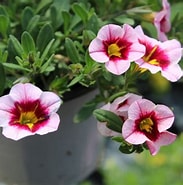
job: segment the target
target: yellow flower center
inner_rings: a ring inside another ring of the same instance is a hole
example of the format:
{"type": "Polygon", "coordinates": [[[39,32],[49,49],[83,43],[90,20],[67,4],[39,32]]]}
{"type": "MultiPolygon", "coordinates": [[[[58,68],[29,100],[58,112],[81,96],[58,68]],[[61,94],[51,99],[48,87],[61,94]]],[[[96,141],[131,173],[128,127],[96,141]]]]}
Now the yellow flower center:
{"type": "Polygon", "coordinates": [[[146,130],[144,131],[151,133],[153,129],[152,127],[154,124],[151,118],[147,118],[143,119],[140,123],[140,130],[142,131],[146,130]]]}
{"type": "Polygon", "coordinates": [[[22,125],[26,125],[28,126],[30,130],[32,130],[35,124],[46,119],[46,117],[44,116],[40,116],[40,117],[36,115],[36,111],[37,111],[39,105],[37,104],[36,104],[33,110],[25,110],[20,106],[18,106],[18,107],[20,114],[20,115],[17,121],[15,122],[20,124],[22,125]]]}
{"type": "Polygon", "coordinates": [[[110,44],[108,47],[108,53],[110,57],[112,56],[121,57],[121,51],[120,53],[121,49],[116,43],[112,43],[114,44],[110,44]]]}
{"type": "Polygon", "coordinates": [[[157,49],[158,46],[154,46],[150,53],[146,56],[143,57],[144,61],[150,64],[157,66],[159,65],[159,61],[158,63],[157,59],[151,59],[152,55],[154,54],[157,49]]]}
{"type": "Polygon", "coordinates": [[[35,114],[34,112],[21,112],[20,119],[19,120],[20,124],[26,124],[31,130],[32,128],[34,125],[34,124],[38,122],[39,120],[35,114]]]}

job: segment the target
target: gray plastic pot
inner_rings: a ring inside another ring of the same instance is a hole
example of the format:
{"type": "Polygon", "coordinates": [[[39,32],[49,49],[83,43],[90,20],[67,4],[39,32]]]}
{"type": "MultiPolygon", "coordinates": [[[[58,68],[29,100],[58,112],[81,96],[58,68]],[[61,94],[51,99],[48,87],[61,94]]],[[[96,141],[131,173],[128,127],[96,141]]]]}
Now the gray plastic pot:
{"type": "Polygon", "coordinates": [[[83,103],[91,99],[95,92],[91,92],[66,102],[62,105],[59,113],[61,118],[61,122],[58,131],[42,136],[37,135],[33,136],[30,136],[19,141],[13,141],[4,137],[1,133],[0,138],[0,184],[7,185],[69,185],[80,181],[85,178],[96,169],[100,158],[102,139],[99,134],[96,127],[96,120],[92,117],[83,123],[77,124],[73,124],[72,120],[74,115],[80,108],[83,103]]]}

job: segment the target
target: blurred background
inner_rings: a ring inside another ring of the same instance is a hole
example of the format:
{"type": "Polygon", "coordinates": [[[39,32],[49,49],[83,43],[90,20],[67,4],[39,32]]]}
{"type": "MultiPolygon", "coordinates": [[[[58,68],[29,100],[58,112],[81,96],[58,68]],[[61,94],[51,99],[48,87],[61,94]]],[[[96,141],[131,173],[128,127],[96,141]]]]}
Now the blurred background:
{"type": "Polygon", "coordinates": [[[77,185],[183,185],[183,162],[182,158],[183,150],[183,134],[180,134],[177,139],[174,143],[168,146],[161,148],[159,153],[155,156],[150,155],[149,151],[146,151],[140,154],[133,154],[127,155],[120,153],[117,149],[119,144],[107,140],[106,144],[107,144],[106,150],[103,157],[98,169],[89,177],[77,185]]]}

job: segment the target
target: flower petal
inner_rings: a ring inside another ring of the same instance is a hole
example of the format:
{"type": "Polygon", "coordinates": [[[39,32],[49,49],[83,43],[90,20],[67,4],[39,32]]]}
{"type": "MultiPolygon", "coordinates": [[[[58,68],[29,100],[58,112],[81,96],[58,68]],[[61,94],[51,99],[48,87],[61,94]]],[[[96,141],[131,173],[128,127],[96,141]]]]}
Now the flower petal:
{"type": "Polygon", "coordinates": [[[114,40],[118,38],[123,36],[124,32],[121,26],[113,24],[110,24],[103,26],[99,31],[97,35],[97,36],[99,39],[107,41],[108,40],[114,40]]]}
{"type": "Polygon", "coordinates": [[[104,63],[110,60],[109,59],[109,58],[107,54],[106,53],[103,42],[100,39],[96,38],[93,40],[92,40],[89,46],[89,52],[92,59],[98,61],[96,62],[104,63]]]}
{"type": "Polygon", "coordinates": [[[172,111],[167,106],[163,105],[157,105],[154,111],[155,113],[156,118],[158,122],[157,127],[158,125],[158,131],[161,132],[166,130],[170,128],[172,125],[174,121],[174,115],[172,111]]]}
{"type": "Polygon", "coordinates": [[[52,112],[56,112],[59,108],[62,102],[62,101],[55,93],[51,92],[43,92],[40,97],[41,105],[42,105],[50,112],[48,113],[52,112]]]}
{"type": "Polygon", "coordinates": [[[32,84],[28,83],[24,84],[23,83],[19,83],[19,84],[14,85],[10,91],[10,94],[9,94],[14,101],[21,102],[19,101],[26,100],[35,100],[39,99],[40,96],[42,92],[42,90],[32,84]]]}
{"type": "Polygon", "coordinates": [[[146,99],[138,99],[140,100],[136,100],[134,103],[133,102],[129,108],[128,113],[129,119],[136,120],[140,118],[140,116],[146,115],[150,113],[154,110],[155,106],[156,105],[152,102],[146,99]]]}
{"type": "Polygon", "coordinates": [[[26,129],[21,129],[20,127],[14,126],[6,126],[8,127],[3,127],[3,129],[2,134],[6,137],[17,141],[18,140],[23,138],[27,136],[33,135],[36,134],[26,129]]]}
{"type": "Polygon", "coordinates": [[[40,127],[36,132],[36,134],[44,135],[45,134],[56,131],[58,128],[60,122],[60,118],[58,114],[57,113],[53,113],[49,118],[50,119],[46,120],[46,124],[43,125],[45,126],[40,127]]]}
{"type": "Polygon", "coordinates": [[[120,75],[128,70],[130,66],[130,62],[125,60],[117,59],[114,61],[110,61],[105,64],[105,65],[108,70],[109,71],[114,74],[119,75],[120,75]]]}
{"type": "Polygon", "coordinates": [[[143,133],[139,132],[138,133],[135,129],[135,122],[133,120],[127,119],[124,123],[122,127],[122,135],[124,139],[128,142],[132,144],[141,144],[148,140],[149,140],[143,133]]]}
{"type": "Polygon", "coordinates": [[[176,82],[177,81],[183,76],[183,72],[181,68],[178,64],[173,64],[175,65],[171,65],[167,66],[164,70],[163,69],[161,73],[163,77],[164,77],[168,80],[172,82],[176,82]]]}
{"type": "Polygon", "coordinates": [[[158,152],[161,146],[169,145],[170,144],[175,141],[176,137],[176,135],[167,131],[160,133],[159,137],[155,142],[149,141],[146,142],[147,145],[150,151],[150,152],[152,155],[156,155],[158,152]]]}

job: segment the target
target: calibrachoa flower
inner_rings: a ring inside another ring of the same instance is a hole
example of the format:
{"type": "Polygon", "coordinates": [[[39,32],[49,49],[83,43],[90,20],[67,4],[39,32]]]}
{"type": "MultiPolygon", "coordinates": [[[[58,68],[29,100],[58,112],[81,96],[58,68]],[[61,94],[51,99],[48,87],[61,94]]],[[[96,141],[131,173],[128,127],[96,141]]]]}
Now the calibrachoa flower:
{"type": "Polygon", "coordinates": [[[166,130],[168,129],[172,126],[174,119],[174,115],[173,113],[167,106],[163,105],[156,105],[152,102],[146,99],[139,99],[141,100],[137,100],[133,103],[131,105],[128,110],[128,118],[124,123],[122,129],[122,135],[126,141],[132,144],[142,144],[146,142],[151,154],[154,155],[158,152],[161,146],[170,144],[176,139],[176,135],[166,130]]]}
{"type": "Polygon", "coordinates": [[[178,63],[181,59],[182,55],[182,50],[180,42],[174,39],[173,40],[169,40],[162,42],[155,40],[157,39],[151,38],[149,37],[144,34],[142,29],[141,26],[137,26],[135,29],[137,32],[139,36],[139,42],[145,46],[146,47],[146,51],[144,56],[140,59],[135,61],[141,68],[147,69],[153,74],[159,72],[157,71],[161,71],[162,76],[169,80],[170,81],[174,82],[178,80],[182,77],[182,70],[178,63]]]}
{"type": "MultiPolygon", "coordinates": [[[[110,111],[114,113],[120,117],[122,121],[125,121],[127,119],[128,115],[128,113],[127,112],[129,107],[135,100],[143,98],[141,96],[131,93],[129,93],[121,97],[116,98],[112,103],[109,103],[105,105],[102,107],[100,108],[102,109],[110,111]]],[[[122,134],[117,132],[116,132],[108,128],[105,123],[98,122],[97,125],[99,131],[102,135],[107,136],[118,136],[122,134]]]]}
{"type": "Polygon", "coordinates": [[[127,71],[129,67],[131,62],[140,58],[144,55],[145,51],[145,47],[141,44],[138,41],[137,35],[133,28],[125,23],[123,27],[116,25],[112,24],[108,24],[108,25],[103,26],[99,31],[96,38],[90,43],[89,47],[89,51],[91,58],[100,63],[105,63],[105,68],[106,66],[107,70],[114,74],[119,75],[127,71]]]}
{"type": "Polygon", "coordinates": [[[24,84],[20,83],[15,85],[11,88],[10,93],[1,97],[0,98],[0,126],[3,127],[3,135],[14,140],[18,140],[24,137],[31,135],[38,134],[43,135],[57,130],[59,125],[60,120],[59,116],[56,112],[59,108],[62,102],[60,98],[55,93],[51,92],[44,92],[37,87],[29,83],[24,84]]]}
{"type": "Polygon", "coordinates": [[[170,5],[167,0],[162,0],[162,4],[163,8],[160,12],[155,13],[154,21],[153,21],[155,26],[157,30],[158,38],[160,41],[164,41],[167,40],[167,37],[165,33],[169,32],[171,28],[170,17],[170,5]]]}

